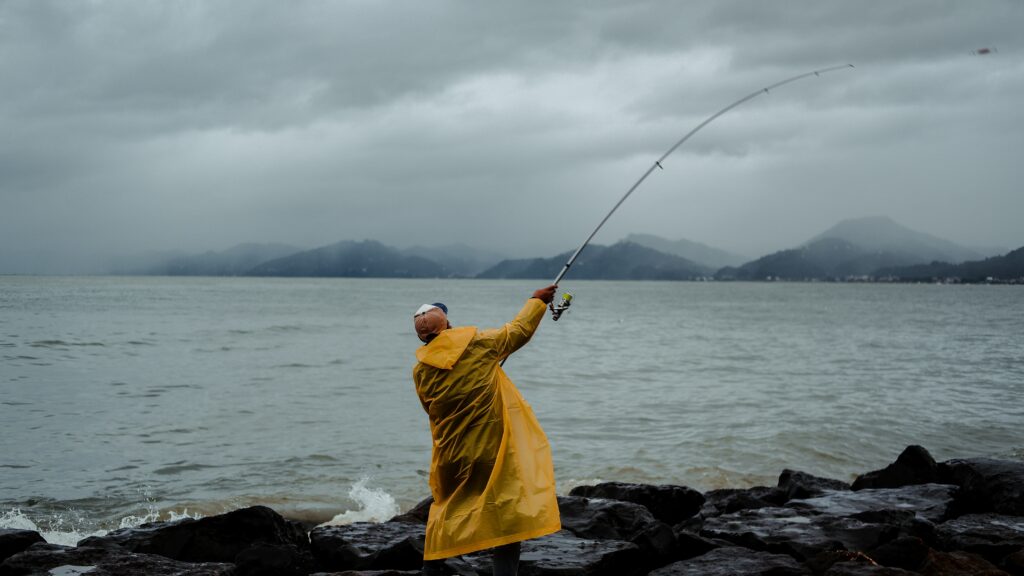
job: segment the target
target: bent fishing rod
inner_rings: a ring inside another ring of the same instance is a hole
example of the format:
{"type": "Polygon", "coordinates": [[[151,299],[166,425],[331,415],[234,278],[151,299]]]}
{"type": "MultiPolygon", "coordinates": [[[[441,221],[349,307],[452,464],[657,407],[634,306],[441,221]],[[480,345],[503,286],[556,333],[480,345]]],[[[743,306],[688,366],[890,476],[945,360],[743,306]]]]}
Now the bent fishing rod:
{"type": "MultiPolygon", "coordinates": [[[[825,73],[854,67],[851,63],[812,71],[794,76],[757,90],[739,99],[711,115],[684,135],[653,163],[627,191],[612,208],[574,253],[570,257],[552,283],[556,285],[562,280],[581,253],[612,215],[625,201],[650,175],[656,169],[664,169],[662,162],[684,143],[703,128],[722,115],[756,97],[765,94],[778,87],[812,76],[819,76],[825,73]]],[[[552,315],[552,319],[556,321],[570,307],[572,300],[572,294],[564,293],[560,302],[556,305],[553,300],[549,305],[552,315]]]]}

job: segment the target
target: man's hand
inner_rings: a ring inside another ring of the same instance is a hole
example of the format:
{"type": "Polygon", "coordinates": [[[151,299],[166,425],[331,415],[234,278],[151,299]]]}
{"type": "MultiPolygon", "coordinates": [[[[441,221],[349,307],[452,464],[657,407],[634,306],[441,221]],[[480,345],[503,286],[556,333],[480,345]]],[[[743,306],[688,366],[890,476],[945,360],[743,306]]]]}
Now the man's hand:
{"type": "Polygon", "coordinates": [[[539,299],[546,304],[550,304],[553,300],[557,289],[557,285],[549,285],[551,286],[536,290],[531,297],[539,299]]]}

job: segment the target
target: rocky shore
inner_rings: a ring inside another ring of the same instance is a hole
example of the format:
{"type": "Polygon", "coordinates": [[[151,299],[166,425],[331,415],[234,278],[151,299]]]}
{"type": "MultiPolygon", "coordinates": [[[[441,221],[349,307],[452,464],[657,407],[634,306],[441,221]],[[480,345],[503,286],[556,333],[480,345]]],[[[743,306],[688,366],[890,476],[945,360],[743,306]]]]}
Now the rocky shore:
{"type": "MultiPolygon", "coordinates": [[[[923,447],[910,446],[887,468],[862,474],[852,484],[784,469],[776,486],[699,492],[683,486],[610,483],[579,487],[559,500],[564,530],[550,536],[524,543],[520,572],[521,576],[773,576],[1024,575],[1024,462],[974,458],[937,463],[923,447]]],[[[308,576],[413,576],[419,573],[428,500],[386,523],[357,523],[344,526],[304,527],[265,507],[248,508],[213,517],[154,523],[84,539],[73,548],[46,543],[36,532],[0,529],[0,576],[55,575],[308,576]]],[[[481,576],[490,575],[488,554],[475,554],[447,561],[452,574],[481,576]]]]}

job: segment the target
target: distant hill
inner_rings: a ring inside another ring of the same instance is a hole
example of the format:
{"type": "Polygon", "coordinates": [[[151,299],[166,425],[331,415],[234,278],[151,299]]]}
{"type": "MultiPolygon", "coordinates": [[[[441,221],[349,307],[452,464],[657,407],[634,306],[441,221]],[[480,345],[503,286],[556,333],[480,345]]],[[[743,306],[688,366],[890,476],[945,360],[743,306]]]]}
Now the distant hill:
{"type": "Polygon", "coordinates": [[[868,252],[888,253],[903,255],[917,262],[939,261],[956,263],[964,261],[981,259],[983,255],[976,251],[928,234],[915,231],[897,223],[888,217],[878,216],[844,220],[822,233],[809,240],[807,245],[825,238],[841,239],[868,252]]]}
{"type": "Polygon", "coordinates": [[[1001,281],[1015,280],[1024,282],[1024,246],[1006,254],[981,260],[953,264],[941,262],[911,266],[879,269],[878,276],[897,278],[904,281],[929,281],[955,278],[965,282],[984,282],[990,279],[1001,281]]]}
{"type": "Polygon", "coordinates": [[[503,254],[479,249],[462,244],[453,244],[439,247],[432,247],[416,246],[401,250],[402,254],[410,256],[419,256],[441,264],[453,274],[462,277],[473,277],[506,258],[503,254]]]}
{"type": "Polygon", "coordinates": [[[839,238],[821,238],[798,248],[780,251],[763,257],[738,267],[725,267],[716,273],[716,278],[726,280],[805,280],[844,279],[850,277],[871,276],[880,268],[906,265],[921,262],[917,258],[904,254],[882,251],[870,251],[839,238]]]}
{"type": "Polygon", "coordinates": [[[442,265],[421,256],[404,255],[396,249],[372,240],[365,240],[361,242],[346,241],[268,261],[253,268],[246,274],[252,276],[318,277],[373,277],[428,278],[448,277],[452,275],[451,271],[442,265]]]}
{"type": "Polygon", "coordinates": [[[738,266],[747,261],[746,257],[738,255],[700,243],[684,239],[671,241],[655,235],[645,234],[630,234],[624,240],[654,249],[667,254],[671,254],[685,258],[694,262],[714,269],[718,269],[727,266],[738,266]]]}
{"type": "Polygon", "coordinates": [[[143,266],[141,273],[148,275],[192,276],[233,276],[244,275],[254,267],[263,262],[296,253],[302,249],[283,244],[267,244],[245,243],[221,252],[210,251],[196,255],[180,254],[166,257],[154,264],[143,266]]]}
{"type": "MultiPolygon", "coordinates": [[[[664,253],[629,241],[621,241],[611,246],[591,245],[587,247],[574,264],[570,273],[574,279],[629,280],[687,280],[710,276],[714,270],[681,257],[664,253]]],[[[554,279],[573,252],[567,252],[551,258],[505,260],[478,275],[478,278],[509,278],[554,279]]]]}

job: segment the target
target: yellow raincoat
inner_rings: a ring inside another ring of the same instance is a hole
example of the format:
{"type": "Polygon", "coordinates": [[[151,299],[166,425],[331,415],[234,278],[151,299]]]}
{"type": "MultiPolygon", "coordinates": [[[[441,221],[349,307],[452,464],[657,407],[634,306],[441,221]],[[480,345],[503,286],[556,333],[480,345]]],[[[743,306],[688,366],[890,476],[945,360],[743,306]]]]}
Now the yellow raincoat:
{"type": "Polygon", "coordinates": [[[498,364],[530,339],[545,314],[545,305],[540,299],[530,299],[512,322],[499,329],[477,331],[475,327],[448,328],[416,352],[419,362],[412,371],[417,393],[429,417],[433,442],[433,450],[429,481],[433,499],[426,530],[424,560],[435,560],[547,535],[561,528],[555,490],[555,482],[549,443],[532,410],[498,364]]]}

